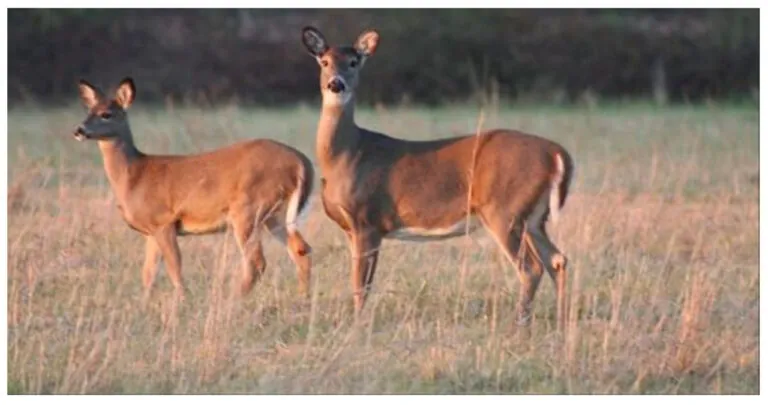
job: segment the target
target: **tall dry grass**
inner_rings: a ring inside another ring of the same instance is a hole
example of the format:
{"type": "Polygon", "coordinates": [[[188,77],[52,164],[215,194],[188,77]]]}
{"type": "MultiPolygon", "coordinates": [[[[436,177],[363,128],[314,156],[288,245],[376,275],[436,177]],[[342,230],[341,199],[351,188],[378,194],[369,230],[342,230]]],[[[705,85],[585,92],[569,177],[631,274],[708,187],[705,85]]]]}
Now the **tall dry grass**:
{"type": "MultiPolygon", "coordinates": [[[[240,260],[231,234],[186,238],[180,241],[189,293],[184,304],[175,302],[168,278],[161,270],[148,308],[141,307],[142,238],[121,222],[102,170],[96,144],[74,142],[68,132],[84,115],[78,108],[44,110],[31,107],[9,111],[8,278],[8,390],[13,393],[740,393],[758,393],[758,112],[752,109],[712,108],[676,108],[661,110],[643,106],[592,110],[502,109],[486,113],[485,127],[512,127],[554,138],[572,151],[577,167],[572,192],[552,237],[570,258],[570,315],[565,336],[556,332],[554,285],[544,280],[534,305],[534,318],[529,333],[520,333],[514,322],[514,304],[519,290],[515,272],[501,257],[484,231],[473,234],[468,248],[463,237],[440,243],[384,243],[373,294],[359,323],[353,323],[347,243],[316,202],[304,228],[315,253],[311,300],[299,300],[293,266],[280,245],[266,242],[268,274],[245,300],[234,295],[240,260]]],[[[185,108],[136,109],[130,116],[139,147],[154,153],[187,153],[220,146],[242,138],[273,137],[295,146],[312,157],[317,111],[309,107],[273,111],[249,110],[234,106],[213,110],[185,108]]],[[[411,140],[474,132],[478,110],[459,106],[440,109],[383,109],[359,112],[361,124],[411,140]]]]}

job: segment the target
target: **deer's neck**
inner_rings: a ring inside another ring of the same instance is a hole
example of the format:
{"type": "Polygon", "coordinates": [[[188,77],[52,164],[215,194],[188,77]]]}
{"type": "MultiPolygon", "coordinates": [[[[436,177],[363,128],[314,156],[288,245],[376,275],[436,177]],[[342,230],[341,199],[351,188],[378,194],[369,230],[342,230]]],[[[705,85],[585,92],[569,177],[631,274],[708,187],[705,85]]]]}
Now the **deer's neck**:
{"type": "Polygon", "coordinates": [[[345,105],[332,105],[324,104],[322,109],[317,132],[317,141],[316,150],[320,166],[323,172],[327,172],[334,164],[340,160],[349,158],[353,152],[358,146],[360,140],[359,129],[356,125],[354,119],[354,104],[352,99],[345,105]]]}
{"type": "Polygon", "coordinates": [[[104,166],[108,179],[114,191],[119,194],[119,199],[126,190],[130,174],[129,167],[143,155],[135,146],[132,135],[128,127],[123,134],[113,139],[107,140],[99,140],[98,143],[102,154],[104,166]]]}

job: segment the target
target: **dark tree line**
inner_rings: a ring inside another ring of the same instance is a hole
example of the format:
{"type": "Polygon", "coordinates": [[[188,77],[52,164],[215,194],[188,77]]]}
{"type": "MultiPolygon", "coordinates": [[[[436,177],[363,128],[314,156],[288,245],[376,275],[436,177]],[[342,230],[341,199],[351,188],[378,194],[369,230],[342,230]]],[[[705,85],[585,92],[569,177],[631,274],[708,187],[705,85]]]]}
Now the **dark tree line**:
{"type": "Polygon", "coordinates": [[[427,104],[461,100],[493,92],[504,98],[559,102],[575,101],[585,94],[619,98],[628,97],[676,101],[749,97],[759,85],[759,10],[260,10],[135,10],[11,9],[8,14],[9,101],[71,102],[77,78],[84,77],[95,83],[110,85],[127,75],[135,77],[142,100],[162,101],[166,98],[212,102],[236,100],[263,104],[288,103],[318,98],[317,67],[299,42],[299,30],[307,24],[318,26],[332,43],[351,43],[364,28],[374,27],[380,31],[382,40],[377,54],[368,63],[362,77],[360,99],[369,102],[393,103],[404,99],[427,104]]]}

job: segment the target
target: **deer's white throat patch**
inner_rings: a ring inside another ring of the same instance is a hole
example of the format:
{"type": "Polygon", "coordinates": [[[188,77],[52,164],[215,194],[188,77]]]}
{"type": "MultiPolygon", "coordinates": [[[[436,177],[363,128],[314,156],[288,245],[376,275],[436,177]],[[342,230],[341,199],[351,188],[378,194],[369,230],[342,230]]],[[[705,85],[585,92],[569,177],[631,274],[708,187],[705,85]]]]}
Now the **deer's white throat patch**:
{"type": "Polygon", "coordinates": [[[329,91],[324,91],[322,97],[323,104],[327,106],[333,107],[337,107],[345,105],[349,103],[352,98],[352,92],[346,91],[337,94],[329,91]]]}

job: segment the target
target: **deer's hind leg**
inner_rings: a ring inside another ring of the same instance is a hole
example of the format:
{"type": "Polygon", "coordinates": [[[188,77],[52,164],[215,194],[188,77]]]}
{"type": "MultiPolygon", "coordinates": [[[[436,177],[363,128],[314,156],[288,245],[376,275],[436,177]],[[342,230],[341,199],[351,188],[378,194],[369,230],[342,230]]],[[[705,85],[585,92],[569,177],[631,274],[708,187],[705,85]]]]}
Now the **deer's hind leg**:
{"type": "Polygon", "coordinates": [[[309,255],[311,249],[297,229],[288,229],[285,224],[276,217],[273,216],[265,220],[265,227],[271,234],[277,240],[286,247],[289,256],[296,266],[298,279],[298,292],[300,296],[308,297],[310,290],[311,268],[311,259],[309,255]]]}
{"type": "Polygon", "coordinates": [[[246,295],[251,291],[256,281],[258,281],[266,270],[266,261],[263,254],[263,250],[259,228],[256,225],[256,221],[262,220],[258,216],[246,210],[241,210],[233,213],[230,219],[236,241],[242,256],[242,277],[240,291],[241,295],[246,295]]]}
{"type": "Polygon", "coordinates": [[[544,214],[540,215],[535,211],[533,215],[526,221],[527,235],[530,244],[534,247],[533,251],[556,285],[557,301],[557,325],[560,330],[564,328],[567,315],[566,282],[566,267],[567,259],[550,239],[545,230],[544,214]]]}
{"type": "Polygon", "coordinates": [[[524,242],[525,227],[524,222],[509,215],[505,211],[492,208],[487,208],[478,214],[483,224],[492,236],[504,255],[516,270],[520,283],[520,287],[516,310],[517,314],[517,324],[523,326],[530,325],[532,305],[544,270],[532,258],[528,248],[528,244],[524,242]]]}

